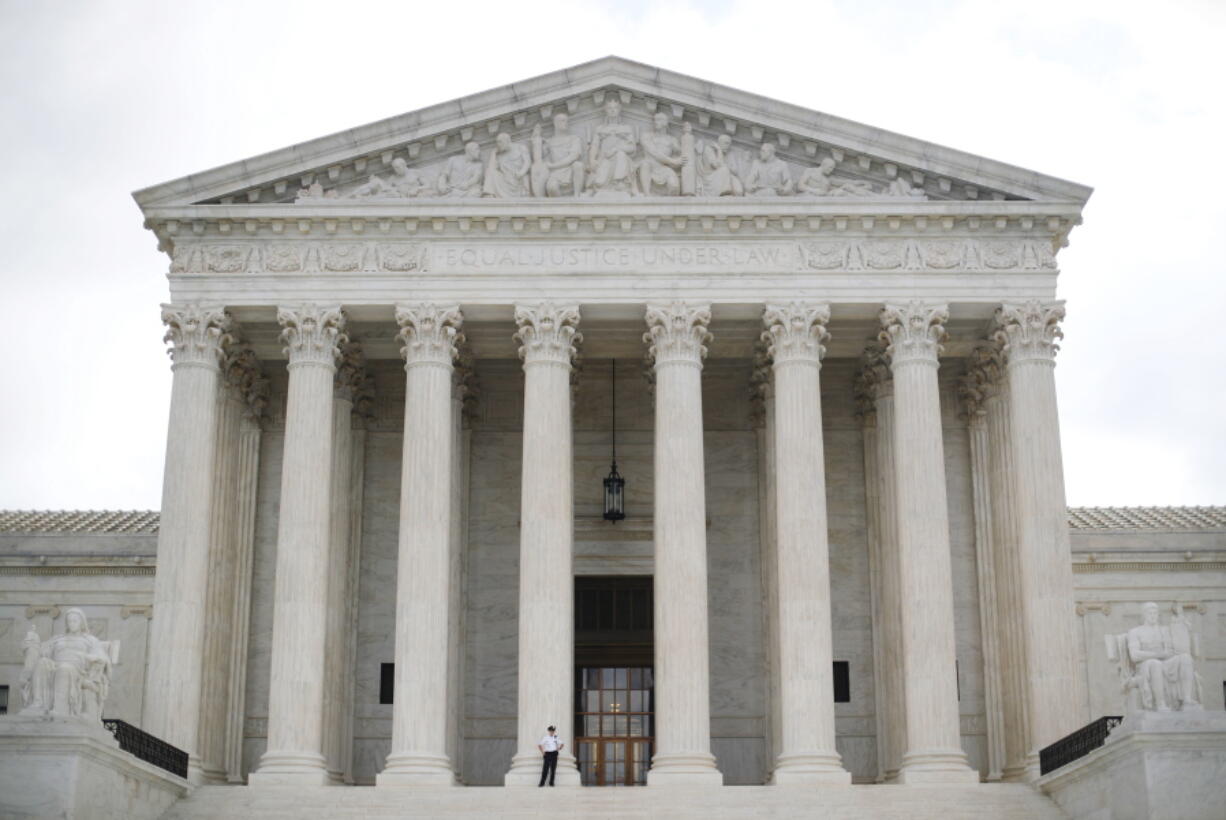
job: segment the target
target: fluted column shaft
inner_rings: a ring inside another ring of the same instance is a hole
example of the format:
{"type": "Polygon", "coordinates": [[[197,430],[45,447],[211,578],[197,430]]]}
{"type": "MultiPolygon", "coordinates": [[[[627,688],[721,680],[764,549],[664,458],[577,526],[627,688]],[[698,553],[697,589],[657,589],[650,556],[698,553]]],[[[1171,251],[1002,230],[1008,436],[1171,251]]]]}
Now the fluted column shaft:
{"type": "Polygon", "coordinates": [[[1024,619],[1030,743],[1027,759],[1028,777],[1038,777],[1038,751],[1084,724],[1085,685],[1080,676],[1071,566],[1068,559],[1070,549],[1054,373],[1056,342],[1063,335],[1057,324],[1064,318],[1063,303],[1005,305],[997,312],[998,338],[1003,345],[1010,401],[1010,432],[1016,482],[1017,541],[1024,619]]]}
{"type": "Polygon", "coordinates": [[[895,395],[894,450],[896,465],[901,612],[907,745],[898,777],[900,783],[977,782],[978,774],[970,769],[961,746],[956,683],[956,663],[950,546],[937,368],[947,310],[943,307],[914,302],[904,305],[887,305],[882,312],[882,341],[888,345],[895,395]]]}
{"type": "Polygon", "coordinates": [[[335,783],[345,782],[345,747],[352,744],[352,737],[346,737],[345,712],[353,707],[346,700],[346,679],[352,672],[349,665],[349,644],[351,640],[349,627],[351,599],[357,592],[352,588],[350,566],[356,558],[351,540],[352,520],[352,484],[362,478],[352,474],[353,448],[353,416],[355,396],[364,383],[364,359],[359,345],[352,343],[343,346],[335,380],[332,432],[331,506],[326,603],[327,617],[325,652],[324,749],[329,778],[335,783]]]}
{"type": "Polygon", "coordinates": [[[764,635],[766,650],[768,723],[766,741],[767,759],[773,761],[781,749],[782,715],[780,700],[778,622],[778,570],[776,536],[776,491],[775,412],[772,369],[765,345],[761,347],[755,359],[752,396],[760,414],[758,437],[759,514],[760,522],[760,561],[762,581],[764,616],[764,635]]]}
{"type": "Polygon", "coordinates": [[[574,633],[572,552],[573,548],[573,446],[570,381],[579,318],[578,307],[545,304],[517,306],[515,315],[525,375],[519,581],[518,737],[516,753],[505,778],[506,785],[537,786],[542,759],[537,744],[549,725],[554,725],[566,746],[559,755],[555,782],[567,786],[581,785],[573,753],[574,633]]]}
{"type": "Polygon", "coordinates": [[[222,718],[228,713],[230,646],[233,640],[232,623],[235,587],[236,557],[234,547],[234,513],[237,500],[235,492],[238,450],[238,433],[242,415],[243,402],[232,387],[220,391],[218,406],[217,437],[214,472],[208,590],[203,658],[199,747],[201,762],[201,775],[204,782],[226,783],[225,753],[228,722],[222,718]]]}
{"type": "Polygon", "coordinates": [[[155,579],[142,729],[189,753],[189,775],[198,782],[201,778],[198,750],[199,715],[208,574],[220,366],[230,321],[221,307],[163,305],[162,320],[168,327],[166,341],[172,342],[173,376],[158,544],[158,571],[155,579]]]}
{"type": "Polygon", "coordinates": [[[384,770],[377,776],[377,785],[455,785],[456,779],[447,750],[448,628],[452,590],[450,585],[452,492],[451,481],[453,437],[451,415],[452,375],[462,317],[456,306],[417,304],[396,307],[406,365],[406,390],[397,581],[394,699],[391,750],[384,770]]]}
{"type": "Polygon", "coordinates": [[[655,378],[654,530],[655,550],[654,590],[656,742],[647,785],[723,783],[710,750],[710,710],[705,490],[701,373],[710,316],[709,307],[675,303],[667,305],[649,305],[646,313],[648,332],[643,339],[649,343],[655,378]]]}
{"type": "Polygon", "coordinates": [[[998,635],[1004,743],[1001,779],[1008,781],[1024,780],[1030,731],[1027,704],[1028,695],[1025,672],[1025,628],[1019,577],[1020,569],[1017,547],[1016,495],[1010,429],[1008,390],[1000,373],[984,404],[987,419],[990,475],[989,483],[992,506],[992,543],[998,613],[998,635]]]}
{"type": "Polygon", "coordinates": [[[320,785],[328,783],[323,750],[326,608],[320,605],[321,592],[328,587],[332,464],[333,382],[344,320],[338,307],[306,305],[277,311],[288,361],[289,376],[275,574],[267,746],[258,770],[248,780],[253,785],[293,784],[320,785]]]}
{"type": "Polygon", "coordinates": [[[896,781],[906,747],[906,712],[901,595],[901,574],[898,522],[897,478],[894,451],[895,434],[893,381],[886,380],[877,385],[876,393],[879,524],[881,583],[880,629],[883,647],[883,703],[888,725],[884,740],[881,744],[884,756],[883,779],[887,782],[896,781]]]}
{"type": "Polygon", "coordinates": [[[768,306],[764,315],[765,335],[773,361],[775,402],[777,559],[781,713],[786,717],[771,783],[850,783],[850,774],[843,769],[836,747],[832,667],[833,659],[826,501],[819,373],[829,315],[829,306],[811,303],[768,306]]]}
{"type": "Polygon", "coordinates": [[[982,647],[988,773],[985,780],[1001,780],[1004,763],[1004,728],[999,636],[1000,632],[999,611],[995,581],[996,569],[992,538],[993,500],[990,493],[990,453],[986,416],[980,401],[972,403],[968,423],[971,462],[981,643],[982,647]]]}
{"type": "MultiPolygon", "coordinates": [[[[255,406],[248,400],[250,410],[241,421],[237,461],[235,527],[235,592],[232,618],[234,639],[228,648],[230,652],[226,752],[227,781],[240,784],[244,779],[243,754],[250,614],[250,598],[253,570],[255,513],[258,478],[260,445],[262,434],[258,418],[267,397],[260,395],[255,406]]],[[[266,390],[267,382],[260,378],[261,387],[266,390]]]]}

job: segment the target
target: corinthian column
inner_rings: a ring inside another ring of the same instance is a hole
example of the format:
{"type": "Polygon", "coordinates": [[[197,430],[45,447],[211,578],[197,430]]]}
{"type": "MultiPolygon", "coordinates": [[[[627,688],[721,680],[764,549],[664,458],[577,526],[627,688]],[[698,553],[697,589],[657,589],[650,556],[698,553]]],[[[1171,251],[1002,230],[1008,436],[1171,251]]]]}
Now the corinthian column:
{"type": "Polygon", "coordinates": [[[997,312],[997,338],[1003,345],[1010,402],[1010,431],[1016,486],[1017,549],[1025,638],[1025,663],[1030,733],[1027,766],[1030,777],[1038,778],[1038,750],[1080,727],[1086,721],[1084,683],[1078,673],[1079,661],[1072,585],[1066,505],[1054,375],[1055,356],[1062,333],[1058,325],[1065,315],[1063,302],[1043,303],[1033,301],[1022,304],[1005,304],[997,312]]]}
{"type": "Polygon", "coordinates": [[[394,698],[391,750],[384,770],[377,775],[377,785],[455,785],[456,779],[447,750],[448,641],[451,588],[452,445],[452,374],[462,316],[457,306],[417,304],[396,307],[407,377],[402,468],[397,583],[394,698]]]}
{"type": "Polygon", "coordinates": [[[196,782],[203,780],[198,752],[199,716],[207,591],[220,367],[224,347],[229,341],[230,318],[220,306],[163,305],[162,318],[168,329],[164,340],[172,343],[173,379],[158,544],[158,570],[155,582],[142,729],[189,753],[189,777],[196,782]]]}
{"type": "Polygon", "coordinates": [[[655,554],[654,594],[656,741],[647,785],[692,784],[723,784],[710,749],[708,611],[704,456],[701,374],[710,317],[709,307],[677,302],[646,307],[646,341],[654,363],[655,387],[654,528],[655,554]]]}
{"type": "Polygon", "coordinates": [[[278,309],[289,375],[275,574],[267,746],[258,770],[249,777],[251,785],[288,784],[323,785],[328,783],[323,747],[324,678],[327,611],[320,599],[328,587],[332,457],[333,385],[336,359],[345,340],[343,313],[335,306],[305,305],[278,309]]]}
{"type": "Polygon", "coordinates": [[[775,784],[814,783],[850,784],[850,774],[843,769],[836,747],[832,665],[833,661],[828,544],[819,375],[829,313],[828,305],[811,303],[766,306],[763,338],[773,361],[776,450],[776,515],[780,700],[783,717],[779,749],[771,782],[775,784]]]}
{"type": "MultiPolygon", "coordinates": [[[[542,757],[536,745],[548,726],[556,724],[560,738],[573,739],[574,637],[572,550],[573,544],[573,456],[570,381],[575,345],[582,337],[575,331],[580,318],[577,306],[542,305],[515,307],[516,335],[525,371],[519,583],[518,742],[505,785],[536,786],[539,780],[542,757]]],[[[556,783],[579,787],[580,777],[571,748],[559,754],[556,783]]]]}
{"type": "Polygon", "coordinates": [[[898,520],[898,534],[906,744],[898,779],[901,783],[975,783],[979,776],[970,768],[961,746],[956,683],[956,658],[949,531],[937,370],[948,312],[945,306],[913,301],[904,305],[887,305],[881,312],[881,343],[886,344],[894,382],[894,447],[898,520]]]}

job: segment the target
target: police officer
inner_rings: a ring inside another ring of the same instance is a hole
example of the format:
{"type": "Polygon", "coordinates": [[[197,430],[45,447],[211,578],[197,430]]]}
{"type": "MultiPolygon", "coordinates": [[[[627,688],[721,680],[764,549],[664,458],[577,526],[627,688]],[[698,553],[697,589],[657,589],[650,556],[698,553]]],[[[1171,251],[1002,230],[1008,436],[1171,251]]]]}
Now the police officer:
{"type": "Polygon", "coordinates": [[[543,736],[538,745],[544,756],[541,778],[538,787],[543,787],[548,776],[549,784],[553,788],[559,751],[565,746],[556,733],[556,726],[547,726],[547,734],[543,736]]]}

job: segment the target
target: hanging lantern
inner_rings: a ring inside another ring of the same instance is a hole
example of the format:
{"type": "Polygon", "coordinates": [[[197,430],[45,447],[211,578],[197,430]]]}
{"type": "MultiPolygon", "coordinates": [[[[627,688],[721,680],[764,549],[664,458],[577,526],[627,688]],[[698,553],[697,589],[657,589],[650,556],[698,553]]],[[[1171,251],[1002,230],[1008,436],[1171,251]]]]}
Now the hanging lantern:
{"type": "Polygon", "coordinates": [[[604,479],[604,519],[615,522],[625,518],[624,501],[625,480],[620,475],[617,470],[616,459],[616,400],[615,359],[611,363],[611,374],[612,418],[611,430],[612,448],[612,461],[610,473],[604,479]]]}

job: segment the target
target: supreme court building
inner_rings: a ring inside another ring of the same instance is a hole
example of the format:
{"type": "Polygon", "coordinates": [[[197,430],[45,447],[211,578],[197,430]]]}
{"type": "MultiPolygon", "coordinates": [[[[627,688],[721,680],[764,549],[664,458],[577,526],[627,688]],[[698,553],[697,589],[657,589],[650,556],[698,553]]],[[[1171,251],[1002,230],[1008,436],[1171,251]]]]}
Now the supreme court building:
{"type": "MultiPolygon", "coordinates": [[[[164,318],[174,371],[163,501],[146,591],[144,674],[132,673],[131,721],[190,753],[190,780],[206,784],[537,785],[540,735],[552,723],[565,741],[558,785],[963,783],[1034,780],[1040,749],[1104,713],[1117,695],[1100,650],[1108,616],[1132,623],[1141,599],[1180,600],[1193,617],[1220,612],[1222,589],[1186,596],[1187,578],[1103,605],[1075,569],[1063,480],[1054,372],[1065,313],[1057,288],[1059,257],[1091,191],[1088,187],[619,58],[606,58],[157,185],[134,194],[170,265],[164,318]]],[[[1154,545],[1116,573],[1172,559],[1154,545]]],[[[1188,525],[1221,531],[1221,517],[1188,525]]]]}

